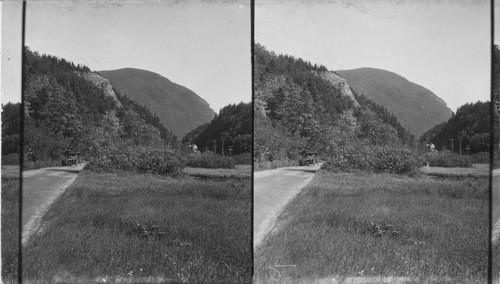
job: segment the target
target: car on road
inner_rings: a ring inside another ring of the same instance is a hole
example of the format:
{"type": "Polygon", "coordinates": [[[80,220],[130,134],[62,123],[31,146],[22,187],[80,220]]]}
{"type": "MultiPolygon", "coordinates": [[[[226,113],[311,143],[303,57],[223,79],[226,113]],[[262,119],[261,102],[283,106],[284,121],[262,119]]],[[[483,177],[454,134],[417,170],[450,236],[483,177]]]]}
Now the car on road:
{"type": "Polygon", "coordinates": [[[68,166],[79,165],[80,163],[80,157],[79,159],[80,153],[78,152],[67,152],[66,155],[66,157],[63,164],[64,166],[68,166]]]}
{"type": "Polygon", "coordinates": [[[317,153],[318,152],[308,151],[303,154],[303,158],[301,162],[302,165],[307,166],[312,165],[316,165],[318,162],[316,157],[317,153]]]}

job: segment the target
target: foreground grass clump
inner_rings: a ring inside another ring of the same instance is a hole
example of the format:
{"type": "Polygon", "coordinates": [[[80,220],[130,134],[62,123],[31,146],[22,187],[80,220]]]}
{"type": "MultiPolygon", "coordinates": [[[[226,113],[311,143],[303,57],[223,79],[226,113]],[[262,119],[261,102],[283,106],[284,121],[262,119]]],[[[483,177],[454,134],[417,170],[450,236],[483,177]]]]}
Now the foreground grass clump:
{"type": "Polygon", "coordinates": [[[147,277],[155,277],[164,281],[178,281],[237,282],[250,281],[252,265],[251,232],[251,196],[250,179],[217,181],[205,180],[200,181],[186,177],[176,179],[152,175],[141,175],[128,173],[100,174],[84,171],[54,204],[44,218],[44,230],[33,237],[23,250],[23,267],[24,279],[64,280],[85,279],[91,280],[100,277],[109,277],[110,281],[119,279],[138,282],[147,277]]]}
{"type": "Polygon", "coordinates": [[[202,153],[193,153],[188,156],[187,167],[202,168],[235,168],[235,163],[232,157],[226,156],[217,155],[210,152],[206,152],[202,153]]]}
{"type": "Polygon", "coordinates": [[[276,273],[272,268],[279,269],[282,279],[311,279],[331,277],[376,276],[395,276],[408,277],[422,281],[431,278],[450,278],[461,282],[470,280],[486,281],[488,274],[488,179],[437,179],[426,176],[412,177],[390,174],[378,174],[365,172],[349,173],[335,173],[320,171],[311,182],[284,210],[280,216],[275,231],[266,237],[255,253],[255,269],[257,278],[265,281],[272,277],[276,278],[276,273]],[[285,268],[278,265],[293,265],[285,268]]]}
{"type": "Polygon", "coordinates": [[[492,248],[492,265],[493,263],[492,270],[493,280],[496,281],[500,281],[500,241],[497,240],[493,245],[492,248]]]}
{"type": "Polygon", "coordinates": [[[2,270],[1,274],[3,283],[17,283],[19,254],[19,224],[20,220],[19,215],[19,177],[17,176],[5,174],[2,168],[2,177],[1,186],[2,194],[1,196],[2,208],[1,212],[2,224],[1,228],[2,270]]]}

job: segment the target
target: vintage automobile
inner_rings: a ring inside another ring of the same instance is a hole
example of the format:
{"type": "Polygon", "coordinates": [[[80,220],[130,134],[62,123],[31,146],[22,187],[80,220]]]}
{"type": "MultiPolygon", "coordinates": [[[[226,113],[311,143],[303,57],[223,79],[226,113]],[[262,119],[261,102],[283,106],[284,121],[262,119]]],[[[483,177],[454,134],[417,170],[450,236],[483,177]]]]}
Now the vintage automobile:
{"type": "Polygon", "coordinates": [[[304,151],[302,162],[301,164],[307,166],[312,165],[316,165],[317,163],[318,162],[316,157],[317,153],[317,152],[310,151],[306,151],[305,153],[304,151]]]}
{"type": "Polygon", "coordinates": [[[80,154],[79,152],[69,151],[67,152],[66,153],[66,157],[64,161],[64,165],[67,166],[79,165],[80,163],[80,157],[79,159],[80,154]]]}

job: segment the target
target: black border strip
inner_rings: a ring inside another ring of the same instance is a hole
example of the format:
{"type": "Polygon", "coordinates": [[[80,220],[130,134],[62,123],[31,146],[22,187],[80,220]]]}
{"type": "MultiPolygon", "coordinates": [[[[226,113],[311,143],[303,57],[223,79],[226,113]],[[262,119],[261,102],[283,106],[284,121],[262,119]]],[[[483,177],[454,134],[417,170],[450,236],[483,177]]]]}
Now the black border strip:
{"type": "Polygon", "coordinates": [[[490,28],[491,36],[490,50],[491,54],[490,91],[490,161],[489,189],[489,200],[488,205],[489,213],[488,256],[488,283],[493,283],[494,276],[493,273],[493,255],[492,251],[493,247],[492,245],[493,221],[493,187],[494,151],[495,137],[494,133],[495,129],[495,119],[494,112],[495,107],[493,89],[494,91],[495,59],[495,53],[494,36],[495,24],[494,16],[495,18],[494,7],[494,0],[490,0],[490,8],[491,30],[490,28]]]}
{"type": "Polygon", "coordinates": [[[26,13],[26,1],[22,1],[22,12],[21,45],[21,98],[20,121],[20,141],[19,182],[19,205],[18,209],[19,214],[18,221],[19,219],[18,244],[18,283],[23,283],[23,278],[22,269],[23,265],[22,258],[22,220],[23,190],[22,192],[23,185],[23,181],[22,174],[24,166],[23,164],[24,150],[24,103],[25,73],[25,68],[24,64],[25,60],[25,54],[24,50],[25,44],[26,13]]]}
{"type": "Polygon", "coordinates": [[[252,267],[251,272],[252,278],[254,277],[255,265],[255,261],[254,256],[255,254],[253,242],[254,243],[254,187],[254,152],[255,131],[254,98],[254,52],[255,40],[254,36],[255,28],[255,0],[250,0],[250,8],[251,12],[250,17],[251,24],[250,29],[250,38],[251,50],[251,92],[252,96],[251,101],[252,110],[251,111],[252,117],[251,121],[252,127],[252,151],[251,155],[252,159],[251,174],[251,241],[252,263],[252,267]]]}

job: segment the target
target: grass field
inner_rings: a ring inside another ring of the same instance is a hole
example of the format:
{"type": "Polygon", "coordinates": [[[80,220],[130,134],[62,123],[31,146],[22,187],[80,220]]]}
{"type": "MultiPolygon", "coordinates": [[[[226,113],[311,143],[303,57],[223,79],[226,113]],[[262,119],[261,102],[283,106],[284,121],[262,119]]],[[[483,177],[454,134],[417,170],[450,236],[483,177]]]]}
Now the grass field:
{"type": "Polygon", "coordinates": [[[492,272],[492,279],[494,284],[500,284],[500,243],[498,240],[492,247],[492,261],[493,259],[492,265],[493,263],[492,272]]]}
{"type": "Polygon", "coordinates": [[[152,281],[180,281],[235,282],[250,281],[252,265],[251,218],[251,195],[250,180],[198,180],[188,177],[170,178],[151,175],[141,175],[128,173],[100,174],[83,171],[77,179],[53,205],[45,217],[42,232],[38,233],[23,250],[23,279],[59,280],[68,282],[97,280],[145,282],[152,281]]]}
{"type": "Polygon", "coordinates": [[[430,279],[447,279],[455,283],[475,281],[483,282],[487,280],[488,254],[488,178],[466,178],[456,179],[435,178],[423,175],[415,177],[361,172],[335,174],[321,170],[306,188],[284,209],[273,232],[269,234],[255,252],[255,270],[257,282],[279,277],[292,281],[333,277],[351,277],[388,276],[408,277],[419,282],[430,279]]]}
{"type": "Polygon", "coordinates": [[[19,247],[19,192],[19,166],[14,166],[8,167],[2,166],[2,175],[1,188],[2,192],[1,199],[2,204],[1,217],[2,218],[1,235],[2,263],[2,277],[3,283],[17,283],[19,247]]]}

